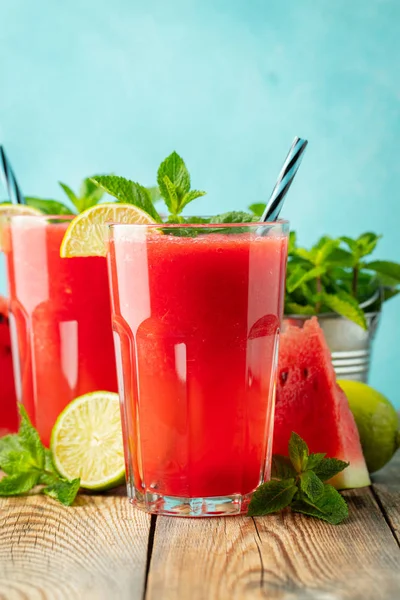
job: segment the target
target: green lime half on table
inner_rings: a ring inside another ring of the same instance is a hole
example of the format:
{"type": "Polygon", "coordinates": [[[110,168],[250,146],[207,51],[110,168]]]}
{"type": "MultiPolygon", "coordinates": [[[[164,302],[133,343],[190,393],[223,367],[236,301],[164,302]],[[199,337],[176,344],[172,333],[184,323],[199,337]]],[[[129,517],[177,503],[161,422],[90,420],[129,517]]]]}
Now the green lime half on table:
{"type": "Polygon", "coordinates": [[[370,386],[362,382],[346,380],[338,380],[337,382],[346,394],[350,407],[355,419],[360,436],[361,443],[368,470],[372,473],[382,468],[392,457],[400,445],[399,418],[395,408],[386,397],[370,386]]]}
{"type": "Polygon", "coordinates": [[[82,488],[100,491],[115,487],[125,482],[125,473],[122,434],[118,394],[106,391],[97,391],[80,396],[73,400],[63,411],[59,416],[53,428],[50,445],[55,466],[61,475],[70,480],[80,477],[82,488]]]}

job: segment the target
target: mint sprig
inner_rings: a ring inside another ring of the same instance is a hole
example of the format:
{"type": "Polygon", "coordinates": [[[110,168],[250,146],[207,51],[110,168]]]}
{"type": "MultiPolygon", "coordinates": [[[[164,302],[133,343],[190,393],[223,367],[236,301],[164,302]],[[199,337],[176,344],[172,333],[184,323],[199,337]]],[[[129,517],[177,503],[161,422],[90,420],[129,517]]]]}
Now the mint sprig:
{"type": "Polygon", "coordinates": [[[197,198],[205,195],[205,191],[191,190],[191,182],[189,172],[183,159],[174,151],[160,164],[157,175],[157,181],[160,192],[172,217],[177,217],[182,211],[185,206],[197,198]]]}
{"type": "Polygon", "coordinates": [[[80,479],[75,479],[71,481],[65,479],[60,476],[54,466],[50,450],[44,447],[36,430],[31,423],[23,406],[19,405],[21,421],[19,430],[17,434],[8,435],[0,439],[0,468],[6,475],[0,481],[0,496],[15,496],[24,494],[39,486],[38,493],[43,493],[52,497],[68,507],[72,504],[80,487],[80,479]]]}
{"type": "MultiPolygon", "coordinates": [[[[257,220],[253,213],[238,211],[230,211],[211,218],[199,217],[185,217],[181,214],[185,207],[199,197],[203,196],[207,192],[191,189],[191,181],[189,172],[183,159],[177,152],[173,151],[159,166],[157,174],[157,188],[147,188],[138,183],[126,178],[113,175],[92,176],[91,181],[100,188],[115,198],[120,202],[132,204],[147,212],[156,222],[160,223],[164,221],[168,224],[191,225],[242,223],[250,223],[257,220]],[[166,217],[162,218],[154,206],[155,202],[161,198],[164,201],[169,213],[166,217]]],[[[194,237],[200,234],[215,232],[214,228],[189,228],[166,229],[162,232],[182,237],[194,237]]],[[[235,229],[235,233],[240,233],[247,229],[235,229]]],[[[218,231],[225,232],[229,230],[222,228],[218,231]]]]}
{"type": "Polygon", "coordinates": [[[361,307],[362,303],[371,298],[378,290],[382,290],[374,305],[369,305],[367,310],[377,310],[382,302],[400,293],[400,264],[389,261],[378,260],[374,261],[368,260],[369,255],[375,250],[381,236],[370,232],[365,233],[354,239],[347,236],[342,236],[336,239],[325,236],[321,237],[315,245],[308,249],[298,246],[294,231],[289,240],[285,302],[285,314],[311,315],[332,312],[349,319],[364,329],[368,329],[364,311],[361,307]]]}
{"type": "Polygon", "coordinates": [[[259,486],[254,493],[249,506],[248,516],[261,516],[277,512],[290,506],[292,512],[298,512],[324,520],[332,524],[337,524],[343,521],[348,515],[348,510],[346,502],[333,486],[325,482],[346,468],[349,463],[333,458],[327,458],[321,453],[310,453],[306,442],[296,433],[292,432],[289,442],[289,457],[274,455],[272,461],[271,480],[259,486]]]}

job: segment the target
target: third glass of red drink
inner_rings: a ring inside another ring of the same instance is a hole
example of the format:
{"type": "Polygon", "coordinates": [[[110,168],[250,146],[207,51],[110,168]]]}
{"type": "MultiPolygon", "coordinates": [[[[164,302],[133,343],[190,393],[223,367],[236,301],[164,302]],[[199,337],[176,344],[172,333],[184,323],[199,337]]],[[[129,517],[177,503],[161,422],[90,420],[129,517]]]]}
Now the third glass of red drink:
{"type": "Polygon", "coordinates": [[[252,492],[269,477],[270,469],[279,330],[283,310],[288,224],[282,221],[268,224],[182,225],[110,225],[109,262],[113,322],[122,411],[128,492],[135,505],[151,512],[189,516],[238,514],[246,511],[252,492]]]}

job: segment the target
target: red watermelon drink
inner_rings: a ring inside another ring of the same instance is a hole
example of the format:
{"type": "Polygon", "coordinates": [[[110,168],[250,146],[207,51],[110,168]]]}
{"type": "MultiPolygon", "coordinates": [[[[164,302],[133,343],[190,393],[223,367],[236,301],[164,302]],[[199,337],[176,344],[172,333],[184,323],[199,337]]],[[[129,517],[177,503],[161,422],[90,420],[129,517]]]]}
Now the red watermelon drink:
{"type": "Polygon", "coordinates": [[[18,424],[17,405],[14,382],[11,348],[10,334],[8,316],[8,302],[5,298],[0,296],[0,437],[9,433],[15,433],[18,429],[18,424]]]}
{"type": "Polygon", "coordinates": [[[185,226],[175,225],[161,226],[129,225],[110,226],[109,265],[113,319],[121,401],[129,495],[135,504],[150,512],[191,516],[245,513],[252,491],[269,476],[270,469],[279,328],[283,308],[288,226],[284,221],[273,224],[185,226]]]}
{"type": "Polygon", "coordinates": [[[79,395],[98,390],[117,391],[117,386],[111,322],[106,259],[101,257],[74,258],[68,259],[60,258],[60,245],[68,225],[72,217],[16,216],[10,219],[5,231],[5,246],[10,296],[10,310],[17,396],[24,405],[44,444],[48,445],[52,428],[59,414],[68,403],[79,395]]]}

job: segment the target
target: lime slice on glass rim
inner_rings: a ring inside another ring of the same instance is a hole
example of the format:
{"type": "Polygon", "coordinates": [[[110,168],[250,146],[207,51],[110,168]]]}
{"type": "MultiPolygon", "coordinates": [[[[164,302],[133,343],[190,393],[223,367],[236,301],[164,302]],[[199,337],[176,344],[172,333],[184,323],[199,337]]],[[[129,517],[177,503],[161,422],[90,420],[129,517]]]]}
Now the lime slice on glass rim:
{"type": "Polygon", "coordinates": [[[81,478],[81,487],[91,490],[105,490],[122,484],[125,480],[125,470],[119,400],[118,394],[106,391],[95,391],[78,397],[68,404],[58,418],[52,430],[50,446],[52,452],[54,465],[61,475],[69,480],[77,478],[81,478]]]}
{"type": "Polygon", "coordinates": [[[33,207],[22,204],[1,203],[0,206],[0,252],[2,248],[3,226],[6,218],[19,215],[24,215],[39,216],[44,214],[41,211],[33,207]]]}
{"type": "Polygon", "coordinates": [[[84,211],[72,220],[65,233],[60,248],[60,257],[65,258],[95,256],[106,256],[107,250],[106,234],[105,227],[108,223],[131,224],[155,224],[156,222],[149,214],[134,205],[125,203],[103,203],[94,206],[84,211]]]}

